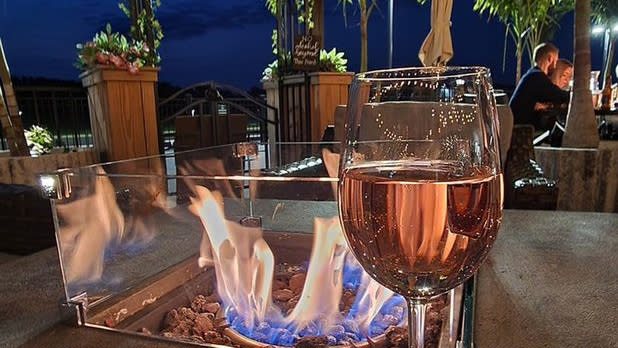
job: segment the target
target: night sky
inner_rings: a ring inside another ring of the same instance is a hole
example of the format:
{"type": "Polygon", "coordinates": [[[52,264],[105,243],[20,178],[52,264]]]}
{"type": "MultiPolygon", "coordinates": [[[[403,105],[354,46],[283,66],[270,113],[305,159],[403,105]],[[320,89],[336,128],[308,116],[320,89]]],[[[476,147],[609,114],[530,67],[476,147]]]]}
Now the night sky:
{"type": "MultiPolygon", "coordinates": [[[[258,84],[264,67],[274,59],[271,50],[271,32],[275,24],[274,19],[265,8],[263,0],[162,0],[162,6],[157,14],[165,36],[159,49],[162,59],[160,80],[183,86],[196,82],[213,80],[247,89],[258,84]]],[[[0,0],[0,34],[13,76],[35,76],[65,79],[77,79],[78,71],[71,65],[75,60],[75,44],[89,39],[109,21],[114,30],[127,32],[128,20],[117,7],[117,0],[0,0]]],[[[496,20],[488,20],[486,15],[481,16],[472,10],[473,0],[455,0],[451,28],[455,53],[450,65],[483,65],[491,68],[495,84],[513,84],[515,66],[512,43],[508,49],[506,71],[502,71],[504,26],[496,20]]],[[[430,1],[422,6],[411,0],[396,0],[395,5],[394,32],[394,66],[415,66],[420,64],[417,55],[421,44],[430,29],[430,1]]],[[[336,0],[325,0],[325,46],[329,49],[334,47],[345,52],[348,59],[348,70],[357,72],[359,64],[360,40],[357,15],[350,10],[347,28],[336,0]]],[[[369,69],[387,67],[387,1],[381,0],[381,12],[374,12],[369,23],[369,69]]],[[[553,41],[561,50],[561,56],[572,59],[573,12],[564,17],[553,41]]],[[[602,38],[594,36],[591,41],[593,69],[599,70],[601,66],[602,38]]]]}

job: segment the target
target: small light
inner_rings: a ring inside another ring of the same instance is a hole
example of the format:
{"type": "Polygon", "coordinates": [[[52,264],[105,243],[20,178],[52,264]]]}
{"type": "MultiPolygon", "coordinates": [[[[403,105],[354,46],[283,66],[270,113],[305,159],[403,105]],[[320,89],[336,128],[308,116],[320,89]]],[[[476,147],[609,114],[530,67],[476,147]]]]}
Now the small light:
{"type": "Polygon", "coordinates": [[[431,289],[428,287],[423,287],[418,290],[423,293],[428,293],[431,289]]]}
{"type": "Polygon", "coordinates": [[[41,176],[40,179],[41,186],[46,190],[51,190],[55,188],[56,184],[55,178],[51,176],[41,176]]]}
{"type": "Polygon", "coordinates": [[[618,32],[618,23],[616,24],[615,24],[612,30],[615,32],[618,32]]]}
{"type": "Polygon", "coordinates": [[[605,30],[606,29],[602,26],[594,26],[592,30],[592,34],[599,34],[604,32],[605,30]]]}

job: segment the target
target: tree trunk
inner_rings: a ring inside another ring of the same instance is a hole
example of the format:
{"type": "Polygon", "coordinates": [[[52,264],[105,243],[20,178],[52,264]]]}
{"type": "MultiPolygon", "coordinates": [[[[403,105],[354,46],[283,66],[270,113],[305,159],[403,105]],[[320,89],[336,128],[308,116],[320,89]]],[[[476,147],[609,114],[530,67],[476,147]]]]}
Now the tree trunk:
{"type": "Polygon", "coordinates": [[[604,74],[603,89],[605,89],[609,83],[610,88],[611,87],[612,81],[612,65],[613,57],[615,49],[616,39],[610,31],[606,61],[604,69],[604,74]]]}
{"type": "MultiPolygon", "coordinates": [[[[145,39],[151,53],[150,53],[148,61],[146,63],[151,66],[155,66],[157,57],[156,51],[157,47],[155,47],[155,39],[152,24],[149,20],[145,24],[146,38],[145,39]]],[[[154,18],[151,0],[147,0],[142,2],[143,9],[145,12],[147,18],[154,18]]]]}
{"type": "Polygon", "coordinates": [[[138,4],[138,0],[132,0],[129,2],[130,18],[131,19],[132,35],[133,35],[135,40],[141,41],[145,41],[143,37],[141,37],[140,32],[138,29],[138,14],[141,10],[140,11],[140,7],[138,4]]]}
{"type": "Polygon", "coordinates": [[[28,156],[30,155],[25,138],[23,125],[19,113],[17,101],[11,81],[10,74],[4,53],[1,40],[0,41],[0,122],[12,156],[28,156]]]}
{"type": "Polygon", "coordinates": [[[574,85],[568,112],[565,134],[563,138],[563,147],[588,148],[594,148],[598,147],[599,139],[596,120],[592,103],[592,97],[589,85],[590,81],[591,71],[590,34],[590,16],[591,8],[589,0],[576,0],[575,4],[574,39],[574,85]]]}
{"type": "Polygon", "coordinates": [[[367,24],[368,24],[366,0],[360,0],[360,21],[361,43],[361,57],[360,72],[364,72],[367,71],[368,60],[367,45],[367,24]]]}
{"type": "Polygon", "coordinates": [[[312,30],[311,29],[311,34],[319,37],[320,49],[324,48],[324,13],[323,0],[314,0],[313,9],[313,20],[314,26],[312,30]]]}
{"type": "Polygon", "coordinates": [[[522,65],[523,49],[524,49],[523,45],[523,41],[519,38],[516,43],[516,57],[517,61],[516,64],[516,79],[515,83],[517,84],[519,81],[521,77],[522,69],[522,65]]]}

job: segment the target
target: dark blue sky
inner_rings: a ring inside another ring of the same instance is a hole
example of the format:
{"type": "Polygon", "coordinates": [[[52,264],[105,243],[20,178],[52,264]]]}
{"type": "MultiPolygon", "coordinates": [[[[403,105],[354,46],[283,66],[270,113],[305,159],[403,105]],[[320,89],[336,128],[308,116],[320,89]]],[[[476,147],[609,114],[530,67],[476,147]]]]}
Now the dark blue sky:
{"type": "MultiPolygon", "coordinates": [[[[158,14],[165,36],[160,49],[162,60],[160,79],[182,86],[195,82],[214,80],[246,88],[257,85],[264,66],[274,59],[271,50],[271,32],[274,27],[274,19],[265,8],[263,0],[163,0],[158,14]]],[[[101,30],[106,22],[111,22],[115,30],[126,31],[129,22],[120,11],[115,0],[0,0],[0,33],[13,75],[76,79],[79,72],[71,65],[75,59],[75,43],[90,39],[97,30],[101,30]]],[[[502,71],[504,26],[472,11],[473,0],[455,0],[451,28],[455,55],[450,65],[483,65],[491,68],[495,83],[509,84],[513,81],[515,68],[512,44],[508,47],[506,72],[502,71]]],[[[411,0],[396,0],[395,5],[394,34],[394,66],[419,66],[417,55],[420,46],[429,29],[430,2],[422,6],[411,0]]],[[[325,0],[325,47],[344,51],[349,59],[348,70],[357,71],[359,64],[359,38],[358,17],[351,13],[346,27],[336,0],[325,0]]],[[[376,11],[369,22],[369,69],[387,67],[386,1],[381,0],[383,15],[376,11]]],[[[571,12],[563,19],[554,39],[564,57],[571,59],[572,49],[573,20],[571,12]]],[[[592,38],[593,69],[599,70],[601,65],[601,38],[592,38]]]]}

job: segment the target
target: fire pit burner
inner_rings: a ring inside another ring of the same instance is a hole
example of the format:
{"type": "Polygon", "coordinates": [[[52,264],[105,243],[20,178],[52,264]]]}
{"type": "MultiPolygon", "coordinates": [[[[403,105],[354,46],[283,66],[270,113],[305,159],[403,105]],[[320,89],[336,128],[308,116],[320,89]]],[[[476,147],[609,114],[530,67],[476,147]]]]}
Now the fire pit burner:
{"type": "MultiPolygon", "coordinates": [[[[360,341],[353,330],[358,330],[357,326],[351,319],[343,325],[336,325],[330,334],[316,335],[292,335],[288,330],[281,330],[275,334],[268,323],[264,322],[256,325],[254,332],[242,334],[233,328],[228,328],[229,324],[223,309],[220,305],[220,300],[216,293],[196,296],[191,302],[190,308],[184,307],[173,309],[166,314],[163,323],[163,329],[159,334],[165,337],[194,342],[199,344],[206,343],[251,347],[272,346],[273,341],[287,343],[286,346],[305,347],[314,347],[344,345],[383,347],[407,347],[407,329],[390,324],[388,317],[394,317],[393,313],[382,315],[382,326],[373,338],[360,341]],[[276,334],[290,336],[291,341],[286,341],[280,337],[272,337],[276,334]],[[350,337],[349,341],[337,340],[337,336],[350,337]]],[[[447,305],[443,300],[428,306],[427,314],[428,322],[428,332],[427,343],[428,347],[437,347],[441,333],[442,321],[441,310],[447,305]]],[[[289,278],[292,285],[300,272],[290,276],[280,275],[278,281],[282,283],[281,278],[289,278]]],[[[347,305],[341,300],[342,315],[349,311],[351,304],[347,305]]],[[[278,306],[287,306],[287,302],[280,302],[278,306]]],[[[142,332],[152,334],[149,330],[142,328],[142,332]]],[[[401,307],[399,316],[403,317],[403,307],[401,307]]],[[[400,317],[394,324],[402,322],[400,317]]],[[[291,293],[299,292],[290,290],[291,293]]]]}

